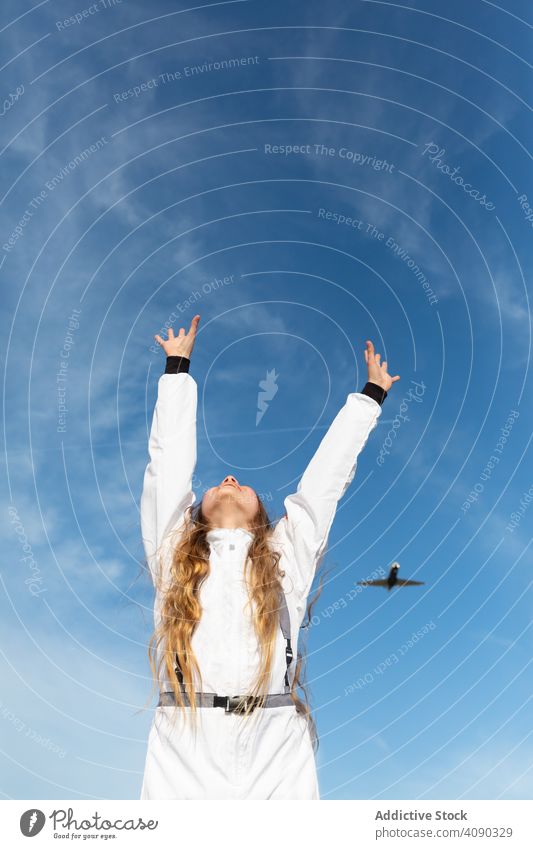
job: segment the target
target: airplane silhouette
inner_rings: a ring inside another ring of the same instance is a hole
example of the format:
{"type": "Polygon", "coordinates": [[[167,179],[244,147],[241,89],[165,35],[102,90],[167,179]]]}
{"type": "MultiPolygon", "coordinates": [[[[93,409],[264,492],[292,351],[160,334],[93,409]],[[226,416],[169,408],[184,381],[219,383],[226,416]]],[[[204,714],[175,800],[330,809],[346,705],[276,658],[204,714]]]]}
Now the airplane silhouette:
{"type": "Polygon", "coordinates": [[[420,581],[410,580],[398,578],[398,571],[401,565],[397,562],[394,562],[386,579],[363,581],[356,582],[358,585],[365,586],[372,586],[383,587],[390,591],[395,586],[410,586],[421,585],[425,583],[420,581]]]}

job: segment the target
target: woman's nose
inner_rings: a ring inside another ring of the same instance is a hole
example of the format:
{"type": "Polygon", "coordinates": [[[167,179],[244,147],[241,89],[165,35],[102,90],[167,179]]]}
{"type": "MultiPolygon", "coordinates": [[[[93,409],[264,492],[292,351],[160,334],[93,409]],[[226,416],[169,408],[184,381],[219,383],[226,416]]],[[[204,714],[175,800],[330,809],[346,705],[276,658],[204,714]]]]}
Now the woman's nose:
{"type": "Polygon", "coordinates": [[[233,476],[232,475],[228,475],[224,478],[223,483],[230,482],[232,482],[238,484],[238,483],[237,479],[233,476]]]}

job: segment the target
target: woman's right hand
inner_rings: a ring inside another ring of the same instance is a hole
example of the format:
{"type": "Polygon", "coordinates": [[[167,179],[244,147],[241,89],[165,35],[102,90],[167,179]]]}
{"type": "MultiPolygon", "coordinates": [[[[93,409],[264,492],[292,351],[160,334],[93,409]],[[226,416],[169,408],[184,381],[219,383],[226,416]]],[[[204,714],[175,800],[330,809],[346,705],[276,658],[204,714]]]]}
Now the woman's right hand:
{"type": "Polygon", "coordinates": [[[375,354],[373,343],[368,339],[366,343],[367,346],[364,352],[368,370],[368,381],[376,384],[382,388],[387,392],[389,392],[393,383],[400,380],[400,376],[396,374],[393,378],[388,374],[387,365],[387,361],[380,362],[381,354],[375,354]]]}
{"type": "Polygon", "coordinates": [[[190,359],[191,354],[194,347],[198,325],[200,320],[200,315],[195,315],[192,321],[187,335],[184,328],[180,328],[178,336],[175,336],[172,327],[168,331],[168,339],[164,340],[161,336],[155,334],[154,338],[164,350],[167,356],[178,356],[190,359]]]}

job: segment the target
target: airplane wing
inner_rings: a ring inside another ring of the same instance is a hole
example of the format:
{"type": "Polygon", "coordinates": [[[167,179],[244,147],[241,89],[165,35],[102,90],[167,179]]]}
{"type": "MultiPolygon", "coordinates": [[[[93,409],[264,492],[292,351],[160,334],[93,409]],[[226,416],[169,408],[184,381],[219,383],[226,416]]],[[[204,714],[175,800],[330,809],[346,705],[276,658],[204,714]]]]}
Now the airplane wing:
{"type": "Polygon", "coordinates": [[[400,586],[409,586],[422,585],[426,582],[417,581],[415,580],[397,579],[396,584],[400,586]]]}
{"type": "Polygon", "coordinates": [[[367,581],[361,581],[357,582],[358,585],[365,586],[375,586],[384,587],[388,586],[388,584],[387,580],[371,580],[367,581]]]}

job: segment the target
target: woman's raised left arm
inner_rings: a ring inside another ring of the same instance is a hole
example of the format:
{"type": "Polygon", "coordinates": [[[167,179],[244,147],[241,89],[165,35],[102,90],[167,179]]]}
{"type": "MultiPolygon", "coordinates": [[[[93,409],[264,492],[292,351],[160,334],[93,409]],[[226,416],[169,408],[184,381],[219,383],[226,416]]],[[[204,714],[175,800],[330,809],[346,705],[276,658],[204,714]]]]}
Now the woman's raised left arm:
{"type": "Polygon", "coordinates": [[[368,381],[362,391],[349,394],[344,407],[340,410],[324,437],[301,479],[296,492],[285,499],[286,514],[278,523],[274,532],[274,542],[285,550],[293,568],[292,576],[300,598],[306,598],[310,590],[318,563],[324,551],[338,502],[342,497],[355,475],[357,460],[381,414],[381,406],[392,384],[400,379],[399,374],[391,378],[387,372],[387,362],[379,363],[380,355],[375,355],[372,342],[368,341],[365,356],[368,368],[368,381]]]}

